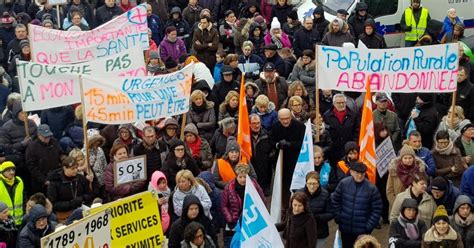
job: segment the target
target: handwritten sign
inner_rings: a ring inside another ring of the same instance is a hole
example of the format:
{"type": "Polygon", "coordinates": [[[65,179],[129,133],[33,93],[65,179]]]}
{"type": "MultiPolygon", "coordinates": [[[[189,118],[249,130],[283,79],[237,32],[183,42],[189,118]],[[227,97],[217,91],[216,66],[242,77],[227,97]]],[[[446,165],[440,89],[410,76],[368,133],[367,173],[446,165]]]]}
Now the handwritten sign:
{"type": "Polygon", "coordinates": [[[67,0],[48,0],[48,4],[53,5],[60,5],[67,4],[67,0]]]}
{"type": "Polygon", "coordinates": [[[87,247],[100,247],[104,248],[111,247],[111,235],[110,237],[111,221],[112,217],[104,207],[101,211],[97,211],[96,213],[68,226],[61,230],[44,237],[41,240],[41,248],[55,248],[70,247],[74,248],[87,247]]]}
{"type": "Polygon", "coordinates": [[[139,46],[144,50],[149,49],[148,31],[146,15],[146,5],[141,4],[93,30],[87,31],[64,31],[45,28],[41,26],[33,25],[29,24],[29,37],[33,62],[48,64],[69,64],[89,61],[120,53],[135,46],[139,46]]]}
{"type": "Polygon", "coordinates": [[[104,209],[109,208],[111,209],[111,227],[108,236],[112,238],[112,243],[111,247],[162,247],[164,240],[163,232],[161,224],[157,201],[151,192],[147,191],[103,205],[97,208],[89,209],[90,213],[95,213],[104,209]]]}
{"type": "Polygon", "coordinates": [[[406,48],[386,49],[360,49],[324,46],[318,46],[318,76],[319,87],[323,89],[336,89],[340,91],[352,91],[365,92],[365,85],[369,76],[371,89],[375,92],[451,92],[456,91],[458,67],[458,46],[456,42],[448,44],[406,48]]]}
{"type": "Polygon", "coordinates": [[[139,181],[144,181],[147,179],[146,168],[146,156],[138,156],[126,160],[115,163],[114,178],[114,182],[115,186],[128,183],[139,181]]]}
{"type": "Polygon", "coordinates": [[[125,77],[123,78],[83,77],[84,97],[84,104],[87,121],[106,124],[119,124],[150,120],[186,113],[189,108],[189,99],[191,88],[191,81],[194,64],[190,64],[181,70],[173,73],[151,77],[125,77]]]}
{"type": "Polygon", "coordinates": [[[380,177],[382,177],[386,174],[388,170],[388,166],[391,161],[396,158],[396,155],[390,137],[387,137],[376,149],[376,157],[377,173],[378,171],[380,177]]]}
{"type": "Polygon", "coordinates": [[[39,63],[23,61],[18,61],[17,65],[20,88],[22,97],[23,109],[27,111],[34,111],[77,103],[81,101],[80,92],[80,82],[79,75],[89,75],[94,76],[98,75],[105,76],[110,75],[117,76],[142,76],[146,75],[146,68],[144,62],[144,57],[140,47],[133,47],[127,51],[111,56],[87,62],[67,65],[51,65],[39,63]]]}

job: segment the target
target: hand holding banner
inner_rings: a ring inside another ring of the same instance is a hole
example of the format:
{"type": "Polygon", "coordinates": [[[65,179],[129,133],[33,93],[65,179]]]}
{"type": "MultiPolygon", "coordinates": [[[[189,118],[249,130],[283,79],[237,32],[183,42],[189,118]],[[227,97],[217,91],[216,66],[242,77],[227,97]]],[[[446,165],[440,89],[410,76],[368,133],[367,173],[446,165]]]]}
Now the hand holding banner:
{"type": "Polygon", "coordinates": [[[142,156],[138,156],[115,163],[114,172],[114,185],[117,186],[123,184],[139,181],[147,181],[147,175],[146,168],[147,170],[146,161],[146,156],[144,155],[142,156]]]}

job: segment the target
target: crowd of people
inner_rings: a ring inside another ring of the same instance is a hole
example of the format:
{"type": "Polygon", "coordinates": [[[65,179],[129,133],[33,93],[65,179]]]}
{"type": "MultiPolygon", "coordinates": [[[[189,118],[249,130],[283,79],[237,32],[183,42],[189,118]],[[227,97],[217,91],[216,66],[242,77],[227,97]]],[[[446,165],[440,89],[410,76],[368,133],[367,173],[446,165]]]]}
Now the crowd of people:
{"type": "MultiPolygon", "coordinates": [[[[376,147],[389,138],[398,156],[390,162],[386,175],[377,175],[376,184],[370,183],[366,176],[367,166],[359,161],[360,148],[358,144],[362,104],[365,93],[347,92],[315,88],[316,67],[314,50],[315,44],[356,47],[358,40],[374,50],[387,48],[383,35],[379,35],[366,3],[359,2],[352,14],[341,8],[333,21],[326,20],[323,6],[318,5],[310,17],[301,17],[289,0],[277,0],[274,4],[264,0],[146,0],[147,20],[150,49],[144,52],[149,76],[174,72],[192,60],[204,63],[213,76],[215,86],[204,80],[193,80],[189,111],[185,115],[148,121],[144,128],[133,124],[109,125],[89,123],[84,133],[82,105],[65,106],[29,113],[23,112],[16,70],[16,59],[30,61],[31,53],[26,25],[31,24],[53,29],[84,31],[93,29],[140,4],[130,0],[71,0],[61,7],[60,16],[46,0],[4,0],[0,5],[1,22],[0,79],[0,247],[40,247],[40,239],[62,225],[67,225],[82,218],[82,210],[148,190],[157,193],[163,231],[168,239],[168,247],[229,247],[242,215],[247,174],[261,198],[266,201],[272,193],[272,178],[279,150],[283,150],[282,205],[282,222],[275,223],[287,247],[325,247],[329,236],[329,223],[334,220],[340,232],[343,247],[438,247],[474,247],[474,142],[474,92],[472,66],[460,45],[456,99],[449,93],[374,93],[374,127],[376,147]],[[307,119],[312,123],[314,147],[314,171],[307,174],[305,187],[292,193],[289,189],[303,140],[307,119]],[[146,155],[147,180],[118,185],[114,184],[115,163],[140,155],[146,155]],[[242,76],[248,110],[252,149],[251,161],[243,162],[241,148],[236,139],[242,76]],[[377,240],[369,234],[383,225],[390,225],[389,240],[377,240]],[[29,118],[28,114],[39,114],[40,125],[29,118]],[[414,120],[416,130],[408,132],[408,120],[414,120]]],[[[453,8],[448,10],[441,33],[431,33],[429,10],[421,6],[420,0],[411,0],[400,21],[401,32],[405,32],[405,47],[456,42],[463,38],[464,26],[453,8]]]]}

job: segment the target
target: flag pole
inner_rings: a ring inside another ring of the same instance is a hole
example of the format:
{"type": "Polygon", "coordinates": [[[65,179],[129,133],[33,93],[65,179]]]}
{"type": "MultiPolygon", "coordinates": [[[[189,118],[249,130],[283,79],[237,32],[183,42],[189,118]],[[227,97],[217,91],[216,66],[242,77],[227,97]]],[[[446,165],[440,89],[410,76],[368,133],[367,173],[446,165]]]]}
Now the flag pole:
{"type": "Polygon", "coordinates": [[[187,120],[187,113],[183,113],[182,116],[181,128],[180,135],[180,139],[184,141],[184,133],[185,127],[187,120]]]}
{"type": "MultiPolygon", "coordinates": [[[[26,138],[30,137],[29,130],[28,116],[27,112],[23,111],[25,109],[23,99],[24,101],[23,97],[24,89],[23,89],[21,77],[19,76],[18,77],[18,82],[20,90],[21,96],[20,102],[22,107],[22,112],[24,112],[25,118],[24,124],[25,134],[25,138],[26,138]]],[[[18,72],[20,60],[17,57],[16,59],[16,66],[17,72],[18,72]]],[[[19,75],[19,72],[18,74],[19,75]]]]}
{"type": "Polygon", "coordinates": [[[450,124],[452,130],[454,127],[454,120],[455,112],[456,98],[457,96],[456,91],[453,91],[452,96],[451,108],[451,112],[450,116],[451,120],[449,124],[450,124]]]}
{"type": "Polygon", "coordinates": [[[318,45],[315,45],[315,62],[316,66],[315,85],[315,101],[316,121],[316,134],[315,141],[317,144],[320,140],[320,132],[319,125],[321,124],[319,118],[318,119],[318,114],[322,116],[323,115],[319,113],[320,109],[319,111],[319,83],[318,81],[319,71],[318,54],[319,56],[318,49],[318,45]]]}
{"type": "Polygon", "coordinates": [[[86,160],[88,165],[88,169],[91,169],[91,165],[92,166],[89,162],[89,156],[90,158],[89,149],[89,144],[87,136],[87,123],[85,107],[85,103],[83,87],[83,82],[81,74],[79,77],[80,91],[81,100],[82,110],[82,119],[84,142],[84,147],[86,160]]]}

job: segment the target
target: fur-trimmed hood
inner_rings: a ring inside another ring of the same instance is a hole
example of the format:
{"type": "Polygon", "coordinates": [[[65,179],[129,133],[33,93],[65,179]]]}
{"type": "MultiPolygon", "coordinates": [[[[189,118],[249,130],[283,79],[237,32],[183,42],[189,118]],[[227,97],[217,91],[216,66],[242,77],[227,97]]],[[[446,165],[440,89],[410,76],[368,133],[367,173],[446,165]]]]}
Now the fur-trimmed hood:
{"type": "MultiPolygon", "coordinates": [[[[432,227],[428,229],[428,230],[425,234],[424,238],[424,242],[438,242],[434,235],[435,228],[434,225],[432,227]]],[[[450,226],[449,225],[449,230],[446,236],[443,237],[443,240],[456,240],[458,239],[458,235],[456,231],[450,226]]]]}
{"type": "Polygon", "coordinates": [[[316,67],[315,60],[313,60],[308,64],[306,65],[305,66],[303,61],[301,56],[300,59],[299,57],[296,63],[296,67],[297,66],[303,69],[303,70],[310,71],[315,71],[315,65],[316,67]]]}
{"type": "MultiPolygon", "coordinates": [[[[388,170],[394,173],[396,173],[397,169],[397,166],[399,162],[400,162],[402,158],[401,157],[397,157],[390,162],[388,166],[388,170]]],[[[415,161],[413,162],[419,166],[420,170],[420,172],[425,172],[426,170],[426,165],[424,161],[418,157],[415,156],[415,161]]]]}

